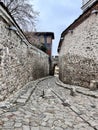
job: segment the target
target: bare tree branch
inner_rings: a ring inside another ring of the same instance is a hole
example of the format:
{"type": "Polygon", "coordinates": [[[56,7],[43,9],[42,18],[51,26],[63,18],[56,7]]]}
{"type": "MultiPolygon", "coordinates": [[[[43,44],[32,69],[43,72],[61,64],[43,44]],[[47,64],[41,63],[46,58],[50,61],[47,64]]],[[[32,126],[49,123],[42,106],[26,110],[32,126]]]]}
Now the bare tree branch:
{"type": "Polygon", "coordinates": [[[3,2],[8,9],[9,11],[20,26],[23,30],[28,31],[33,31],[35,28],[36,19],[39,13],[35,11],[34,10],[32,6],[32,5],[29,4],[29,0],[0,0],[1,1],[3,2]],[[27,30],[30,29],[32,30],[27,30]]]}

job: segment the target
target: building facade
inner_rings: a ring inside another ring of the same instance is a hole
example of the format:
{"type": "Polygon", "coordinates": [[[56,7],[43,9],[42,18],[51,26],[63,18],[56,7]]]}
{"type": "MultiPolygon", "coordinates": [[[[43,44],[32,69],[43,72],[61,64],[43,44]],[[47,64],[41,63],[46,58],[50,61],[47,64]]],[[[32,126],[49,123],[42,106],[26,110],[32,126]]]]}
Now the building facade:
{"type": "Polygon", "coordinates": [[[24,34],[14,19],[11,15],[7,8],[6,8],[2,2],[0,2],[0,101],[4,100],[6,98],[11,94],[16,92],[17,90],[21,88],[29,82],[36,79],[49,75],[49,57],[48,55],[37,48],[31,45],[26,38],[24,34]]]}
{"type": "Polygon", "coordinates": [[[30,43],[40,49],[47,53],[50,57],[52,53],[52,41],[54,38],[54,33],[52,32],[29,32],[25,33],[25,34],[30,43]]]}
{"type": "Polygon", "coordinates": [[[98,1],[90,0],[83,0],[83,3],[84,1],[82,8],[84,5],[88,5],[83,11],[82,15],[80,15],[78,19],[77,19],[66,29],[62,32],[61,37],[58,48],[59,56],[59,76],[61,80],[65,83],[77,85],[85,87],[90,87],[90,83],[93,79],[94,80],[98,79],[98,1]],[[91,2],[92,1],[92,4],[90,4],[91,2]]]}
{"type": "Polygon", "coordinates": [[[86,10],[91,7],[94,2],[98,0],[82,0],[82,5],[81,10],[82,8],[83,12],[86,10]]]}

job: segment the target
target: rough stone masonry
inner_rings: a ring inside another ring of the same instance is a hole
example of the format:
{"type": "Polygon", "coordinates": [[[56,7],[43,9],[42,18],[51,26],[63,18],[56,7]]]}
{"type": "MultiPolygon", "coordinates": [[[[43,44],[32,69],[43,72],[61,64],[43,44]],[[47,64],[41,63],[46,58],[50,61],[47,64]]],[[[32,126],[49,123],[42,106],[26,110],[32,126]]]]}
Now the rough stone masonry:
{"type": "Polygon", "coordinates": [[[0,5],[0,101],[7,97],[13,92],[19,89],[25,85],[28,82],[32,80],[46,76],[49,74],[49,64],[48,55],[29,44],[29,43],[26,39],[23,33],[13,18],[1,2],[0,5]],[[11,30],[11,27],[15,27],[13,28],[11,30]]]}
{"type": "Polygon", "coordinates": [[[98,0],[95,4],[86,11],[76,20],[62,33],[61,38],[63,38],[62,43],[59,44],[59,66],[60,78],[63,82],[71,84],[79,85],[85,87],[90,87],[90,82],[91,84],[92,80],[98,80],[98,0]]]}

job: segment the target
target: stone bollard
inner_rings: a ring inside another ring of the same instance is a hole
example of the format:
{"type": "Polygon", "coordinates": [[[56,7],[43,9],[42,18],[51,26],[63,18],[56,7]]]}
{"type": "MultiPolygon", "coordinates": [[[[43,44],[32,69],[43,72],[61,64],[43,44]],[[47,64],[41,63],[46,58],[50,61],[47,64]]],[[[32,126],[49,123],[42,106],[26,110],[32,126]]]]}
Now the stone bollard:
{"type": "Polygon", "coordinates": [[[96,90],[98,87],[98,80],[91,80],[90,85],[90,90],[96,90]]]}
{"type": "Polygon", "coordinates": [[[72,87],[70,90],[70,95],[72,96],[76,96],[76,91],[75,87],[72,87]]]}

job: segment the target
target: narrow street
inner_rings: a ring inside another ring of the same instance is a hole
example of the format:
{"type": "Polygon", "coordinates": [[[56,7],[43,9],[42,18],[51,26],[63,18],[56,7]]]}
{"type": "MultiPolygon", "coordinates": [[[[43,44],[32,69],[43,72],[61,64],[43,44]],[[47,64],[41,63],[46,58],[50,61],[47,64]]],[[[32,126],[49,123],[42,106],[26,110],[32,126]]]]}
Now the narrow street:
{"type": "Polygon", "coordinates": [[[45,78],[30,82],[15,94],[10,96],[5,102],[1,102],[0,105],[0,130],[98,130],[98,90],[96,91],[91,91],[88,89],[75,86],[65,85],[55,77],[47,77],[45,78]],[[71,89],[72,87],[76,88],[76,92],[72,94],[71,89]]]}

